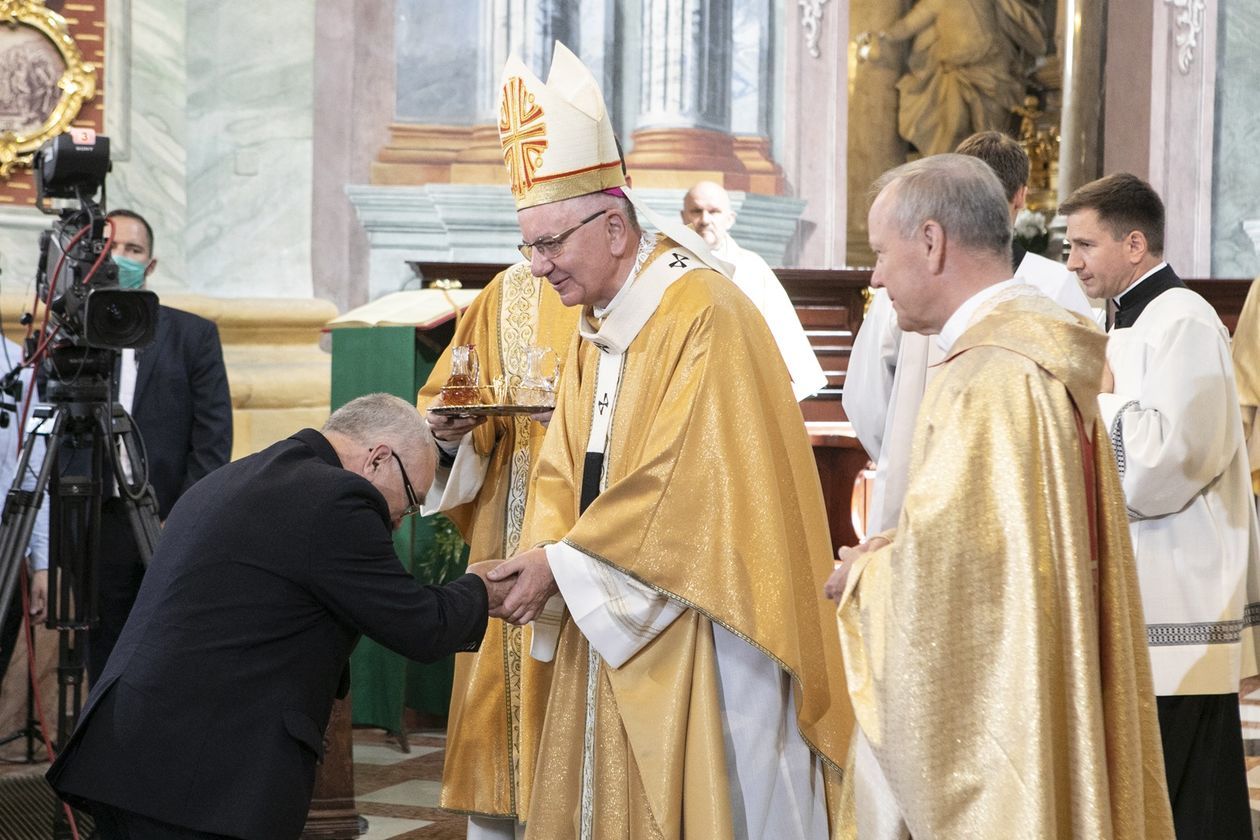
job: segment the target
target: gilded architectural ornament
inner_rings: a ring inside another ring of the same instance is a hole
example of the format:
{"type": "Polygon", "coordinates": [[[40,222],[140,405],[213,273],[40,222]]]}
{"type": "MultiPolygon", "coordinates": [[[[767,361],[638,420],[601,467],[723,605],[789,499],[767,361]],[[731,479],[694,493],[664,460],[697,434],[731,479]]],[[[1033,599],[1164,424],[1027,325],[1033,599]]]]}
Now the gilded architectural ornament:
{"type": "Polygon", "coordinates": [[[805,41],[811,56],[817,59],[822,55],[818,46],[824,6],[828,0],[798,0],[798,4],[801,10],[801,24],[804,31],[805,41]]]}
{"type": "Polygon", "coordinates": [[[0,178],[7,177],[16,166],[29,166],[35,152],[44,142],[68,129],[82,107],[96,93],[96,67],[84,61],[63,17],[45,7],[44,0],[0,0],[0,178]]]}
{"type": "Polygon", "coordinates": [[[1176,31],[1175,44],[1178,50],[1178,66],[1182,74],[1188,74],[1194,58],[1194,51],[1197,46],[1197,38],[1203,27],[1205,12],[1205,0],[1165,0],[1166,4],[1174,6],[1177,11],[1175,18],[1176,31]]]}

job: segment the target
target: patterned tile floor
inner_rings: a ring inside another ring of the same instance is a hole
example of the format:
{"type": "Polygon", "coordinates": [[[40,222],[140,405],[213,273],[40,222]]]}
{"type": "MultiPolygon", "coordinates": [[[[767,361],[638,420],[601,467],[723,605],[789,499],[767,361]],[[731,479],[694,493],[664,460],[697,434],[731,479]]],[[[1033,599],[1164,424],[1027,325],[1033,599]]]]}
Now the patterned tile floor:
{"type": "MultiPolygon", "coordinates": [[[[410,753],[402,753],[395,740],[379,730],[356,729],[354,735],[354,767],[356,803],[359,814],[367,823],[367,831],[360,840],[464,840],[466,833],[466,818],[445,813],[437,808],[446,736],[443,730],[423,729],[409,735],[410,753]]],[[[47,762],[34,764],[14,763],[22,758],[25,749],[19,743],[0,747],[0,776],[11,774],[42,774],[47,768],[47,762]]]]}
{"type": "Polygon", "coordinates": [[[1253,836],[1260,840],[1260,677],[1254,677],[1243,681],[1240,697],[1240,710],[1244,742],[1245,757],[1252,810],[1253,836]]]}
{"type": "Polygon", "coordinates": [[[437,809],[446,735],[442,730],[424,729],[409,735],[410,753],[402,753],[395,740],[379,730],[356,729],[354,735],[354,768],[357,812],[368,821],[368,830],[362,840],[453,840],[465,837],[466,818],[445,813],[437,809]]]}
{"type": "MultiPolygon", "coordinates": [[[[410,736],[411,753],[402,753],[395,740],[379,730],[356,729],[354,735],[355,786],[358,811],[369,826],[361,840],[462,840],[465,836],[465,818],[441,812],[437,806],[446,735],[439,729],[420,729],[410,736]]],[[[1240,695],[1240,705],[1253,819],[1260,826],[1260,677],[1244,681],[1240,695]]],[[[0,776],[12,773],[42,773],[47,766],[7,763],[21,756],[20,745],[10,744],[0,750],[0,776]]],[[[1259,828],[1254,835],[1260,840],[1259,828]]]]}

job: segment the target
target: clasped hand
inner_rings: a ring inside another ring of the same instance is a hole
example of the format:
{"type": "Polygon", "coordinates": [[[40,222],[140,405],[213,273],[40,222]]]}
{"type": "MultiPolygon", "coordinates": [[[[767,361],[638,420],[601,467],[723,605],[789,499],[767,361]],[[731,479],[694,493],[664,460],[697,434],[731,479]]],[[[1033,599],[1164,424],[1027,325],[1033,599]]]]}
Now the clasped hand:
{"type": "Polygon", "coordinates": [[[486,584],[489,601],[490,615],[520,626],[534,620],[542,610],[548,599],[559,591],[551,572],[544,549],[540,547],[528,550],[506,560],[488,560],[470,565],[468,571],[481,577],[486,584]]]}
{"type": "Polygon", "coordinates": [[[856,546],[841,547],[837,552],[838,562],[833,572],[824,585],[824,593],[825,597],[839,604],[846,587],[848,576],[856,560],[864,554],[882,547],[888,544],[888,540],[881,536],[877,536],[856,546]]]}

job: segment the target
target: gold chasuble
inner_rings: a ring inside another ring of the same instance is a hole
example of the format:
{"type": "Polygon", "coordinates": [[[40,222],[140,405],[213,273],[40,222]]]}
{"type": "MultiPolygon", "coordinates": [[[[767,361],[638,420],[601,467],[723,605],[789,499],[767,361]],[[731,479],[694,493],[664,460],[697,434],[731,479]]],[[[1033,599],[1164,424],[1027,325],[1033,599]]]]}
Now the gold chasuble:
{"type": "Polygon", "coordinates": [[[819,593],[833,566],[817,467],[788,375],[765,321],[737,286],[667,238],[645,242],[642,266],[613,301],[603,322],[586,309],[569,353],[556,409],[536,471],[523,546],[557,543],[588,558],[612,624],[644,643],[615,667],[598,654],[568,610],[540,617],[535,626],[535,654],[545,633],[558,640],[527,828],[531,840],[733,838],[733,820],[743,819],[757,793],[728,773],[728,743],[769,710],[753,709],[749,718],[732,718],[744,692],[724,688],[723,651],[742,648],[785,704],[787,725],[756,755],[774,765],[790,763],[784,743],[799,745],[798,767],[819,807],[807,809],[819,831],[801,830],[808,816],[791,810],[771,813],[756,837],[826,836],[833,828],[839,777],[853,723],[829,611],[819,593]],[[663,604],[653,615],[629,614],[615,592],[625,579],[663,604]],[[604,339],[627,310],[641,312],[642,322],[620,348],[604,339]],[[585,471],[599,493],[581,510],[585,471]],[[591,439],[610,410],[606,448],[591,439]],[[611,379],[598,373],[618,353],[623,356],[611,379]],[[668,269],[678,276],[662,288],[655,280],[668,269]],[[678,615],[666,624],[658,615],[673,610],[678,615]]]}
{"type": "Polygon", "coordinates": [[[1260,407],[1260,279],[1252,283],[1238,319],[1231,347],[1237,390],[1243,417],[1244,432],[1252,473],[1253,493],[1260,495],[1260,424],[1256,415],[1260,407]]]}
{"type": "MultiPolygon", "coordinates": [[[[522,640],[522,629],[491,618],[479,652],[457,654],[440,804],[444,809],[482,815],[524,819],[524,805],[528,803],[527,777],[522,777],[520,752],[536,746],[551,666],[528,658],[528,639],[522,640]]],[[[562,359],[575,332],[578,310],[565,307],[548,282],[533,276],[525,262],[499,273],[462,316],[451,345],[475,344],[486,383],[503,374],[514,381],[526,372],[526,350],[532,345],[553,348],[562,359]]],[[[470,546],[470,562],[509,556],[517,552],[524,519],[530,472],[547,430],[526,416],[493,417],[472,432],[475,451],[489,458],[485,478],[474,500],[443,512],[453,520],[470,546]]],[[[418,398],[422,411],[430,404],[450,373],[450,348],[441,356],[418,398]]]]}
{"type": "Polygon", "coordinates": [[[999,293],[955,342],[924,397],[915,432],[905,504],[891,544],[861,556],[851,571],[838,614],[849,686],[860,731],[851,783],[865,837],[913,836],[914,840],[1045,838],[1160,840],[1173,837],[1143,615],[1122,490],[1097,402],[1106,338],[1095,327],[1024,286],[999,293]]]}

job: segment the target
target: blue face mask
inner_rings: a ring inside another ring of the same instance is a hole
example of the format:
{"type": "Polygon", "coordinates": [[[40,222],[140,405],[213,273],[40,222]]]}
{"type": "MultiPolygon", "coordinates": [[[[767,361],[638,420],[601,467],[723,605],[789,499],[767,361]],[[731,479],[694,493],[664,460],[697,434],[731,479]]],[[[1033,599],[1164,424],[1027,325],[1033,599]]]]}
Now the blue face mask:
{"type": "Polygon", "coordinates": [[[148,265],[123,256],[113,256],[113,260],[117,267],[119,287],[123,289],[138,289],[143,287],[145,280],[145,273],[148,265]]]}

